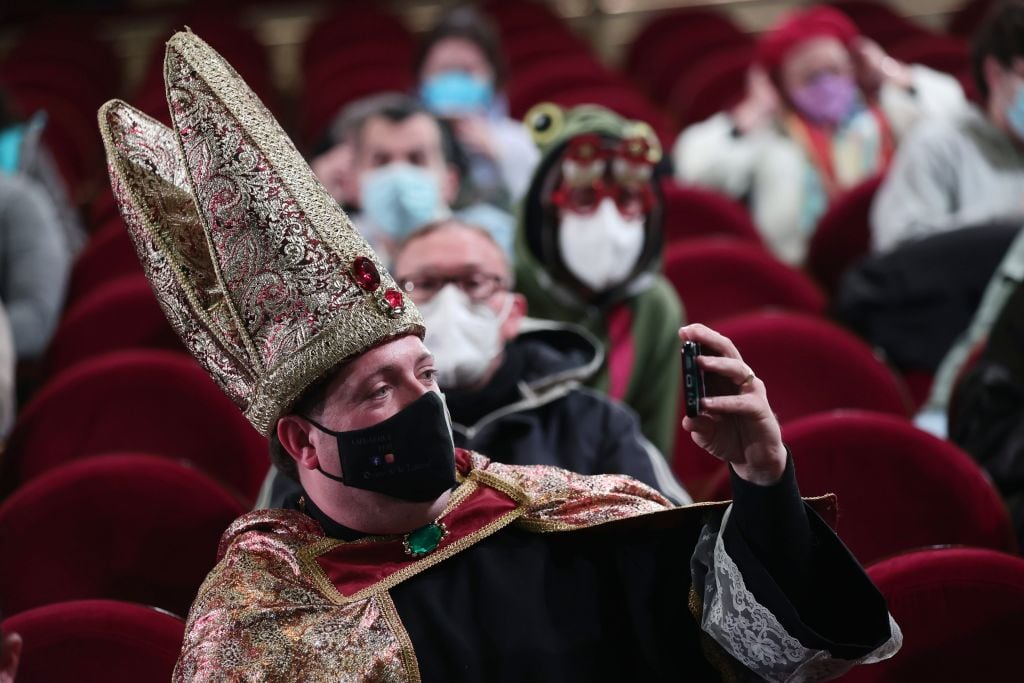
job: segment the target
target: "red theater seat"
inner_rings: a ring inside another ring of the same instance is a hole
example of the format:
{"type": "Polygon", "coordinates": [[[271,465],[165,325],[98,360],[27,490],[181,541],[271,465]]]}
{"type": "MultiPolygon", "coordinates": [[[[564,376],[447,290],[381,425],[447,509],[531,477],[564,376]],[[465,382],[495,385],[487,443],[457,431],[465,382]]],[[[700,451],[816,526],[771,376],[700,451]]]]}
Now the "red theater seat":
{"type": "Polygon", "coordinates": [[[156,350],[126,350],[106,354],[80,363],[51,379],[33,398],[18,417],[2,461],[2,490],[9,491],[15,486],[72,461],[113,452],[140,452],[187,462],[209,474],[249,503],[255,500],[269,464],[267,444],[194,360],[183,354],[156,350]]]}
{"type": "Polygon", "coordinates": [[[713,9],[685,8],[656,16],[641,28],[633,38],[628,47],[625,61],[626,71],[641,80],[652,76],[652,72],[662,68],[666,65],[658,61],[663,58],[666,46],[686,44],[702,36],[709,36],[719,41],[724,42],[743,35],[737,26],[724,14],[713,9]]]}
{"type": "MultiPolygon", "coordinates": [[[[922,431],[903,418],[878,413],[841,411],[810,416],[784,425],[783,438],[791,450],[802,495],[838,494],[837,533],[864,565],[909,550],[943,544],[967,545],[1011,552],[1016,550],[1015,534],[1005,506],[997,492],[971,457],[955,446],[922,431]]],[[[729,480],[723,471],[714,487],[713,499],[729,499],[729,480]]]]}
{"type": "Polygon", "coordinates": [[[202,581],[215,564],[219,537],[231,522],[244,512],[243,505],[211,479],[184,464],[143,455],[110,455],[68,464],[24,485],[0,505],[0,545],[4,550],[4,560],[0,565],[0,610],[9,615],[43,605],[75,599],[114,599],[153,605],[184,616],[202,581]]]}
{"type": "MultiPolygon", "coordinates": [[[[907,417],[909,411],[906,390],[890,369],[874,355],[869,347],[851,334],[820,318],[789,312],[763,312],[748,314],[716,322],[713,327],[734,342],[744,359],[765,383],[772,408],[783,423],[805,416],[838,409],[862,409],[907,417]]],[[[723,465],[694,444],[690,436],[679,426],[673,459],[673,470],[697,499],[707,499],[708,489],[723,465]]]]}
{"type": "Polygon", "coordinates": [[[662,183],[662,191],[664,203],[664,216],[663,227],[666,243],[695,238],[713,236],[734,238],[763,247],[763,241],[746,208],[731,198],[709,189],[692,185],[681,185],[669,180],[662,183]]]}
{"type": "Polygon", "coordinates": [[[701,60],[700,67],[687,70],[672,82],[666,101],[666,106],[680,130],[706,119],[721,111],[730,109],[741,101],[746,90],[747,76],[753,57],[753,47],[745,44],[739,44],[716,50],[701,60]]]}
{"type": "Polygon", "coordinates": [[[14,615],[3,622],[3,631],[19,633],[24,641],[17,679],[17,683],[52,683],[56,681],[74,681],[78,683],[132,683],[170,680],[184,638],[184,622],[179,618],[151,607],[130,603],[105,600],[82,600],[46,605],[14,615]]]}
{"type": "Polygon", "coordinates": [[[869,252],[871,235],[870,220],[870,211],[873,200],[883,179],[883,175],[877,175],[860,183],[835,199],[819,221],[809,243],[805,269],[830,295],[835,293],[844,272],[869,252]]]}
{"type": "Polygon", "coordinates": [[[92,236],[77,257],[72,267],[68,289],[66,307],[70,308],[73,303],[105,284],[126,275],[143,275],[143,269],[136,253],[134,245],[121,219],[116,217],[92,236]]]}
{"type": "Polygon", "coordinates": [[[819,315],[824,312],[826,303],[824,295],[803,273],[779,261],[762,247],[745,242],[712,238],[677,241],[667,246],[664,254],[663,271],[683,301],[688,321],[708,323],[717,319],[766,308],[786,309],[819,315]]]}
{"type": "Polygon", "coordinates": [[[1020,634],[1024,632],[1024,559],[987,550],[963,548],[947,548],[915,552],[890,559],[870,567],[868,573],[884,595],[891,612],[904,634],[903,648],[892,658],[881,663],[856,668],[841,679],[845,683],[877,683],[989,681],[1011,681],[1021,679],[1019,651],[1020,634]]]}
{"type": "Polygon", "coordinates": [[[62,318],[46,354],[45,373],[50,376],[83,360],[111,351],[139,348],[146,348],[185,351],[180,339],[170,326],[158,304],[148,280],[142,275],[128,275],[100,286],[94,291],[83,296],[62,318]]]}

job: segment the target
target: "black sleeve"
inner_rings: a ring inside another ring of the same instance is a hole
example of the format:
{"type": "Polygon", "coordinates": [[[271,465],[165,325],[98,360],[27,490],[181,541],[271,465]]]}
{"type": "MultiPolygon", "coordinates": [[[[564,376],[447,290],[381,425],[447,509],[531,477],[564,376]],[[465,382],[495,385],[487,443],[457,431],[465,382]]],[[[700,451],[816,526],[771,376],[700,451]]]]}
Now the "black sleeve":
{"type": "Polygon", "coordinates": [[[807,647],[826,650],[838,657],[854,659],[865,655],[887,641],[891,635],[885,601],[856,560],[823,520],[800,499],[792,460],[789,456],[784,476],[773,486],[759,486],[745,481],[732,472],[734,501],[730,521],[723,535],[725,550],[740,569],[748,588],[757,600],[774,614],[787,631],[807,647]]]}

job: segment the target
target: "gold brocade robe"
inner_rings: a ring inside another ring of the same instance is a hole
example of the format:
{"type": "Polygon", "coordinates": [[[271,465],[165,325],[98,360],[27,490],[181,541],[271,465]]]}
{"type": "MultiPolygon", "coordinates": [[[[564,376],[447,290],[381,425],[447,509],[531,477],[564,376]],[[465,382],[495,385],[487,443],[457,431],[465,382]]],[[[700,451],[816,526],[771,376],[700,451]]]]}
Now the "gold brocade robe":
{"type": "MultiPolygon", "coordinates": [[[[346,542],[326,537],[318,524],[300,511],[258,510],[239,518],[224,534],[219,551],[220,561],[202,586],[189,614],[183,650],[174,673],[174,681],[245,680],[276,681],[418,681],[420,677],[413,646],[389,595],[390,588],[511,524],[539,533],[576,530],[665,510],[673,505],[653,489],[620,475],[583,476],[547,466],[512,466],[495,463],[475,453],[458,452],[459,483],[441,519],[449,531],[434,551],[416,560],[405,554],[401,537],[375,537],[346,542]]],[[[709,505],[686,508],[702,514],[709,505]]]]}

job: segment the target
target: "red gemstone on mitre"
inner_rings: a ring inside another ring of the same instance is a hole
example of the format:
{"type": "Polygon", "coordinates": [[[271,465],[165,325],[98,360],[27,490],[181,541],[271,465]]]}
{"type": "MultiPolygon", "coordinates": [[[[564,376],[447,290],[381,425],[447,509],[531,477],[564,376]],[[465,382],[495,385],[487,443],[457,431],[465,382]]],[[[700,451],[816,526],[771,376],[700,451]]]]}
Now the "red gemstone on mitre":
{"type": "Polygon", "coordinates": [[[404,307],[404,298],[402,293],[396,289],[388,289],[383,295],[384,304],[393,312],[400,313],[404,307]]]}
{"type": "Polygon", "coordinates": [[[381,281],[379,273],[374,263],[370,258],[363,256],[359,256],[354,259],[351,268],[352,273],[357,284],[360,288],[371,292],[376,290],[379,286],[381,281]]]}

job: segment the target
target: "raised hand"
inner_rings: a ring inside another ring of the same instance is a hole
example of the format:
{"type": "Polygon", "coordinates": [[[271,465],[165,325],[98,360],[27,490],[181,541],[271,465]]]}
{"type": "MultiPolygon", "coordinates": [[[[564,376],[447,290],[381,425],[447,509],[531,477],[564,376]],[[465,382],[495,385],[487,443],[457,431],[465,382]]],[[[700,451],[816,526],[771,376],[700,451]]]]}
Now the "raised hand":
{"type": "Polygon", "coordinates": [[[700,323],[680,328],[679,335],[683,341],[695,341],[701,344],[705,355],[698,356],[698,363],[705,374],[708,395],[701,401],[701,415],[695,418],[684,417],[682,424],[696,444],[714,456],[731,464],[740,477],[755,484],[768,485],[778,481],[786,466],[786,450],[782,442],[780,426],[768,402],[764,384],[744,361],[736,347],[728,338],[700,323]]]}

